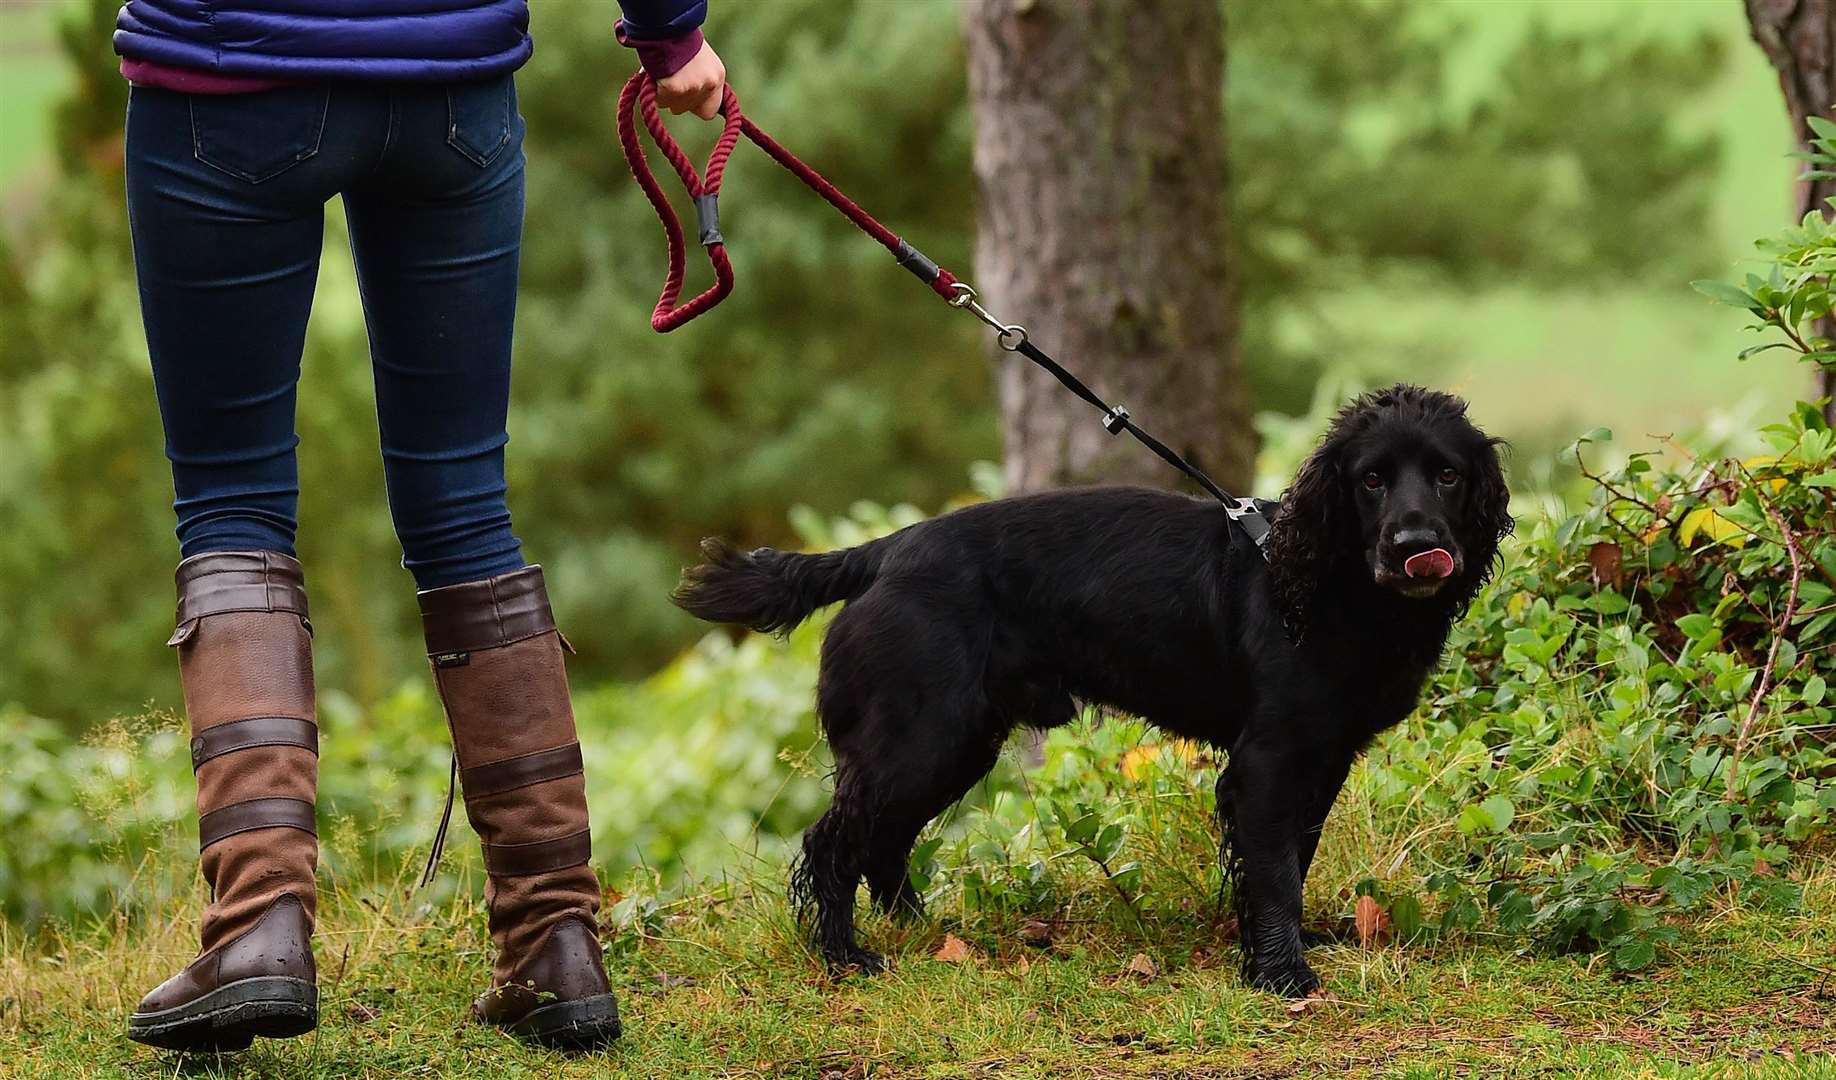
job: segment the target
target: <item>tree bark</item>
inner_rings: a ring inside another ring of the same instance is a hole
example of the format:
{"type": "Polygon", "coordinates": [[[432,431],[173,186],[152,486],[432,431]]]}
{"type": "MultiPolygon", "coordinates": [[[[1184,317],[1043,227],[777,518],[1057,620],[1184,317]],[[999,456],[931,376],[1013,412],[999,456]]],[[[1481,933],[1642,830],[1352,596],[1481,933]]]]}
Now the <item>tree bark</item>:
{"type": "MultiPolygon", "coordinates": [[[[994,315],[1026,326],[1032,338],[1111,402],[1125,405],[1141,424],[1235,493],[1245,492],[1253,470],[1254,441],[1236,349],[1235,289],[1228,270],[1223,99],[1224,31],[1219,0],[976,0],[963,6],[974,120],[974,163],[980,198],[974,280],[994,315]]],[[[1008,491],[1016,493],[1079,483],[1125,482],[1174,487],[1181,475],[1132,440],[1107,434],[1097,413],[1023,358],[998,352],[1008,491]]]]}
{"type": "MultiPolygon", "coordinates": [[[[1753,36],[1778,72],[1799,150],[1809,150],[1806,117],[1815,115],[1836,120],[1836,0],[1746,0],[1746,7],[1753,36]]],[[[1812,210],[1831,216],[1827,200],[1836,194],[1836,180],[1799,181],[1797,221],[1812,210]]],[[[1827,400],[1836,395],[1836,371],[1821,366],[1816,373],[1816,394],[1827,400]]],[[[1836,340],[1836,319],[1821,319],[1817,332],[1821,337],[1836,340]]],[[[1825,401],[1825,417],[1836,422],[1836,402],[1825,401]]]]}

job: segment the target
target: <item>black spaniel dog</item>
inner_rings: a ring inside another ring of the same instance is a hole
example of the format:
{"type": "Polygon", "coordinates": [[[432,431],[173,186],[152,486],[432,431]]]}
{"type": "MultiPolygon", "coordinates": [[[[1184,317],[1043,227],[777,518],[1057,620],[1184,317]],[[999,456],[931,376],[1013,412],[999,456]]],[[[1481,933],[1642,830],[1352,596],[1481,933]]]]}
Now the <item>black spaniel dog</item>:
{"type": "Polygon", "coordinates": [[[1303,955],[1302,893],[1322,824],[1355,758],[1373,737],[1410,713],[1455,621],[1490,573],[1499,542],[1513,528],[1496,443],[1468,421],[1464,401],[1443,393],[1402,385],[1360,397],[1340,413],[1279,504],[1265,549],[1259,549],[1214,501],[1143,488],[1106,487],[1048,492],[969,506],[848,550],[810,555],[761,548],[744,554],[711,539],[675,594],[679,606],[705,620],[785,632],[821,606],[845,600],[824,641],[816,704],[835,759],[833,804],[805,834],[792,890],[829,964],[878,971],[883,959],[856,944],[853,907],[863,877],[876,903],[894,912],[919,910],[906,861],[919,832],[989,771],[1013,728],[1065,725],[1086,702],[1137,715],[1168,731],[1228,752],[1216,799],[1250,984],[1297,997],[1319,986],[1303,955]]]}

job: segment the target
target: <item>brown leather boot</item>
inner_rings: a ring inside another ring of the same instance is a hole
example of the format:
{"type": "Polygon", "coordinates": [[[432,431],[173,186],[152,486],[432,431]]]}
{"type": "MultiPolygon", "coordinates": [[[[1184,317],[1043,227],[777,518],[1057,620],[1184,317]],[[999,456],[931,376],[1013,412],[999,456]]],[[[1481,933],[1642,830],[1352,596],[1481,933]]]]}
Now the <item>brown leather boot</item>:
{"type": "Polygon", "coordinates": [[[178,567],[177,629],[168,643],[178,649],[197,786],[202,873],[212,892],[201,923],[201,954],[183,970],[147,995],[128,1019],[128,1037],[155,1047],[186,1050],[228,1050],[248,1047],[255,1036],[283,1038],[311,1031],[317,1020],[316,975],[309,942],[315,906],[317,729],[307,607],[300,563],[276,552],[205,553],[185,560],[178,567]]]}
{"type": "Polygon", "coordinates": [[[592,867],[583,766],[562,659],[567,645],[556,629],[540,567],[532,566],[482,581],[419,592],[428,652],[453,736],[467,817],[483,843],[490,934],[497,948],[492,987],[474,1002],[475,1017],[527,1040],[572,1050],[596,1047],[617,1038],[621,1030],[615,1000],[604,973],[594,918],[601,890],[592,867]]]}

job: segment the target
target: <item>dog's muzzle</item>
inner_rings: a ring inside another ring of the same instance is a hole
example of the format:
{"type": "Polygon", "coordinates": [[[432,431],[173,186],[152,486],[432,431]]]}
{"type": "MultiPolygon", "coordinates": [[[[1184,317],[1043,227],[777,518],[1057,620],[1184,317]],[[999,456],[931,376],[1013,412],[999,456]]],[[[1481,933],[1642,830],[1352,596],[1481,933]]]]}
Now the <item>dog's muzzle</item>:
{"type": "Polygon", "coordinates": [[[1404,575],[1411,579],[1436,579],[1452,577],[1456,565],[1453,556],[1444,548],[1438,547],[1411,555],[1404,563],[1404,575]]]}
{"type": "Polygon", "coordinates": [[[1385,552],[1376,559],[1375,579],[1377,584],[1409,598],[1426,598],[1436,594],[1461,572],[1461,560],[1453,547],[1437,545],[1404,556],[1398,551],[1385,552]]]}

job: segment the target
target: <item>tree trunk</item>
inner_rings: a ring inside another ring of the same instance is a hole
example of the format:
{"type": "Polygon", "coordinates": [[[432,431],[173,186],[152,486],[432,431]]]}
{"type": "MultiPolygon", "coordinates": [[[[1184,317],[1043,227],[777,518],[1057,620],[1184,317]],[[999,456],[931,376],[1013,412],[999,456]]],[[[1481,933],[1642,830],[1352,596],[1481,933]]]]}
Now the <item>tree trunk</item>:
{"type": "MultiPolygon", "coordinates": [[[[1033,341],[1234,493],[1245,493],[1253,470],[1254,441],[1236,351],[1235,290],[1227,269],[1226,187],[1222,90],[1224,35],[1219,0],[978,0],[963,6],[975,123],[974,160],[980,199],[974,280],[995,316],[1027,326],[1033,341]]],[[[1014,493],[1079,483],[1126,482],[1176,487],[1181,475],[1127,437],[1107,434],[1097,413],[1023,358],[999,352],[1007,486],[1014,493]]]]}
{"type": "MultiPolygon", "coordinates": [[[[1836,0],[1745,0],[1753,36],[1778,71],[1799,150],[1808,149],[1807,116],[1816,115],[1836,120],[1836,13],[1836,0]]],[[[1814,209],[1829,217],[1831,212],[1826,200],[1836,194],[1836,181],[1820,180],[1798,183],[1799,206],[1794,221],[1814,209]]],[[[1816,374],[1816,395],[1826,399],[1836,396],[1836,371],[1821,366],[1816,374]]],[[[1821,319],[1817,333],[1823,337],[1836,340],[1836,320],[1821,319]]],[[[1836,422],[1836,402],[1825,401],[1825,418],[1836,422]]]]}

